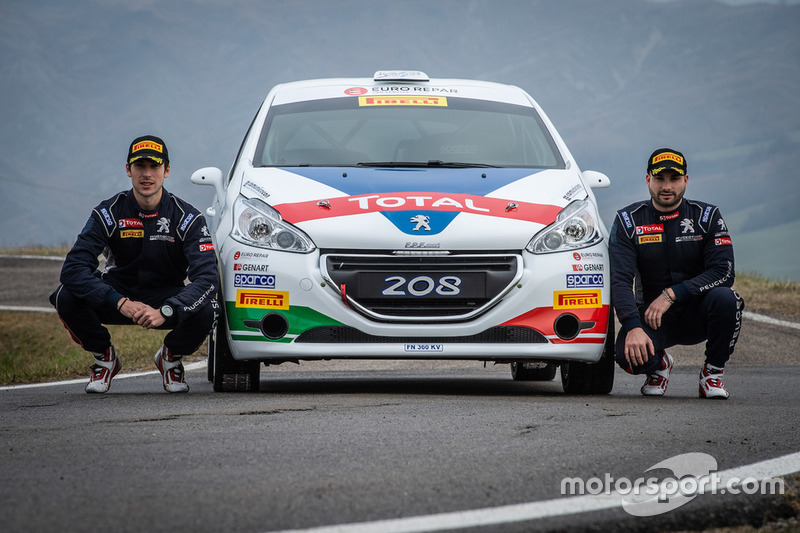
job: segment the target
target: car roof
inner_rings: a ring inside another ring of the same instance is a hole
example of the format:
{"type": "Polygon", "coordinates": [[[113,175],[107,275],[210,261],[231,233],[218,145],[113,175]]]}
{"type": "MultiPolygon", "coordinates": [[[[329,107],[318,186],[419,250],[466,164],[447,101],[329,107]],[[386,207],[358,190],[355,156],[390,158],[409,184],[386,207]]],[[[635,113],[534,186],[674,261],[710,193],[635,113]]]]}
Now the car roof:
{"type": "Polygon", "coordinates": [[[493,101],[528,106],[532,105],[530,96],[517,87],[500,83],[463,79],[429,78],[425,73],[418,71],[377,71],[372,78],[337,78],[305,80],[281,84],[273,88],[268,98],[272,105],[277,105],[314,100],[363,96],[374,97],[382,95],[424,97],[467,98],[493,101]]]}

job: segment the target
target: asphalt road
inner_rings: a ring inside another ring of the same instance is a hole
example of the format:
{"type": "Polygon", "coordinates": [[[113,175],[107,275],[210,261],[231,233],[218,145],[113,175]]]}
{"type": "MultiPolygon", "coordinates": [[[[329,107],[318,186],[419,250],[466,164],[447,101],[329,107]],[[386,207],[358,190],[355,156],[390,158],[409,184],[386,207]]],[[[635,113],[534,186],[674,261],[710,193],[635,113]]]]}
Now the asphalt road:
{"type": "MultiPolygon", "coordinates": [[[[618,372],[612,395],[595,397],[564,396],[559,382],[519,383],[512,381],[507,367],[465,362],[334,362],[276,366],[262,371],[262,392],[255,394],[213,394],[203,367],[188,373],[189,395],[167,395],[157,374],[115,379],[108,395],[86,396],[81,382],[44,387],[0,389],[0,527],[4,531],[77,531],[111,529],[119,531],[226,531],[261,532],[367,522],[364,531],[432,531],[447,527],[465,531],[604,530],[698,529],[791,514],[785,498],[722,494],[701,495],[677,509],[648,517],[635,517],[619,507],[577,514],[579,498],[564,502],[561,485],[563,478],[643,478],[651,466],[680,454],[702,452],[714,458],[720,471],[800,452],[800,366],[795,358],[800,331],[745,320],[739,348],[725,375],[732,397],[728,402],[697,399],[697,373],[703,347],[680,348],[666,398],[643,398],[638,391],[642,379],[618,372]],[[509,522],[513,513],[506,505],[546,502],[552,516],[509,522]],[[495,525],[470,527],[476,508],[494,515],[495,525]],[[417,530],[414,522],[374,523],[383,520],[424,516],[417,530]],[[441,521],[440,513],[461,512],[462,521],[441,521]]],[[[57,278],[58,264],[15,267],[15,261],[0,259],[0,305],[43,306],[57,278]],[[17,295],[22,286],[35,286],[36,296],[17,295]],[[25,283],[8,279],[24,274],[25,283]],[[23,268],[10,275],[8,268],[23,268]]]]}

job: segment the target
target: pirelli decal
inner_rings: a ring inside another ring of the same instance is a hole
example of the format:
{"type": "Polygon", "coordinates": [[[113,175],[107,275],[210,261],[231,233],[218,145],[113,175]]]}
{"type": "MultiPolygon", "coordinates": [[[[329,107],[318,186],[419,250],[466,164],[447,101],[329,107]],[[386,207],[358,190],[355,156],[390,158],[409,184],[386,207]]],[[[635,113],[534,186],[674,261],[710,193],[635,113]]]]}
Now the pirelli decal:
{"type": "Polygon", "coordinates": [[[658,155],[653,158],[651,164],[654,165],[663,161],[673,161],[681,165],[685,164],[684,163],[684,159],[680,156],[674,153],[670,152],[665,152],[658,155]]]}
{"type": "Polygon", "coordinates": [[[244,289],[237,289],[235,306],[241,308],[276,309],[280,309],[289,310],[289,293],[282,291],[264,291],[244,289]]]}
{"type": "Polygon", "coordinates": [[[602,308],[602,299],[600,290],[584,290],[580,291],[554,291],[553,309],[571,309],[598,308],[602,308]]]}
{"type": "Polygon", "coordinates": [[[359,106],[436,106],[447,107],[447,98],[442,96],[359,96],[359,106]]]}
{"type": "Polygon", "coordinates": [[[156,142],[147,140],[141,142],[134,145],[131,152],[134,153],[140,150],[147,149],[156,151],[163,154],[163,149],[162,145],[156,142]]]}
{"type": "Polygon", "coordinates": [[[140,229],[126,229],[120,231],[120,238],[143,238],[144,230],[140,229]]]}
{"type": "Polygon", "coordinates": [[[639,244],[658,243],[662,242],[662,234],[656,234],[654,235],[639,235],[638,240],[639,244]]]}

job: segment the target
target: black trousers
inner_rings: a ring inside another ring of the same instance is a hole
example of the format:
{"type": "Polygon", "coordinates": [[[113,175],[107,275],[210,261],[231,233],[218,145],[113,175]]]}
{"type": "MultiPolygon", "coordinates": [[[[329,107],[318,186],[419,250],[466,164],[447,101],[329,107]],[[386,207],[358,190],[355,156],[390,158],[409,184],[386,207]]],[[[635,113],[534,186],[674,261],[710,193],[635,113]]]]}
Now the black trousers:
{"type": "Polygon", "coordinates": [[[733,352],[741,330],[742,313],[744,309],[744,301],[734,290],[724,287],[717,287],[708,292],[705,296],[693,300],[685,304],[675,304],[663,315],[661,328],[654,330],[645,324],[644,315],[647,306],[640,306],[639,311],[644,331],[652,339],[656,352],[643,365],[631,367],[624,355],[625,340],[628,330],[622,327],[616,340],[615,358],[620,367],[633,374],[649,374],[658,369],[665,349],[677,345],[693,345],[707,340],[705,349],[706,363],[723,368],[733,352]]]}
{"type": "MultiPolygon", "coordinates": [[[[54,306],[61,320],[70,333],[73,339],[87,351],[98,353],[103,353],[111,344],[110,332],[102,324],[135,325],[131,320],[123,315],[113,306],[102,305],[98,307],[91,306],[84,300],[77,298],[61,284],[50,297],[50,301],[54,306]]],[[[190,315],[179,314],[157,329],[170,329],[164,340],[164,345],[176,356],[188,355],[197,350],[209,334],[215,318],[215,300],[207,300],[203,306],[190,315]]],[[[178,293],[180,288],[167,287],[141,294],[133,294],[128,291],[120,291],[132,299],[146,303],[155,308],[160,308],[165,300],[178,293]]]]}

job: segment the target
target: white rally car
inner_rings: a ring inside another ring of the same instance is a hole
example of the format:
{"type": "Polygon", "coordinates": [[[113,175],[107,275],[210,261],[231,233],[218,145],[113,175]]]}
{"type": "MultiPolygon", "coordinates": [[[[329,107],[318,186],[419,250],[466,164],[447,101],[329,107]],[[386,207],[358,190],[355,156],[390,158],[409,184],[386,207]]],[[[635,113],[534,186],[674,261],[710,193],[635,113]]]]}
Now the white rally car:
{"type": "Polygon", "coordinates": [[[607,231],[601,222],[591,188],[609,186],[608,177],[595,171],[581,171],[554,127],[531,96],[514,86],[459,79],[431,79],[419,71],[378,71],[373,78],[311,80],[273,87],[253,120],[227,177],[218,168],[203,168],[192,174],[193,183],[213,186],[217,192],[207,215],[220,268],[223,314],[211,336],[208,373],[216,391],[258,390],[260,365],[343,358],[376,359],[458,359],[510,363],[514,380],[552,380],[559,365],[564,390],[570,393],[609,393],[613,386],[613,321],[610,304],[607,231]]]}

